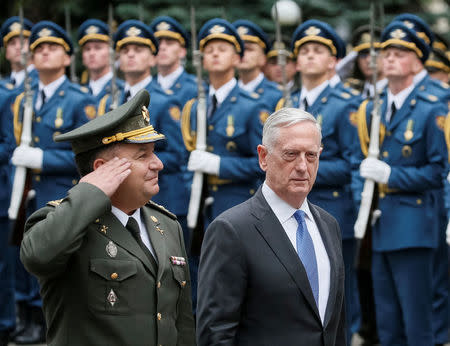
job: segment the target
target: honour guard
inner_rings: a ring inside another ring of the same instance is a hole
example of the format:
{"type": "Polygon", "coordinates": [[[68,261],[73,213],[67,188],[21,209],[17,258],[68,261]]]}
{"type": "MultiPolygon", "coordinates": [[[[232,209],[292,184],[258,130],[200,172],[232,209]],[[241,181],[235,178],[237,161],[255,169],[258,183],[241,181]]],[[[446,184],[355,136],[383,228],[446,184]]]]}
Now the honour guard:
{"type": "MultiPolygon", "coordinates": [[[[158,51],[158,43],[151,29],[142,22],[135,20],[127,20],[118,27],[114,40],[114,47],[119,54],[120,68],[124,75],[125,85],[119,94],[119,104],[124,103],[142,89],[146,89],[151,95],[149,110],[153,117],[153,122],[155,129],[164,133],[166,137],[166,141],[161,141],[156,144],[156,149],[164,167],[159,178],[159,184],[160,192],[154,197],[154,201],[164,206],[176,215],[186,215],[188,195],[183,168],[187,159],[187,154],[183,144],[180,128],[180,119],[181,115],[179,103],[171,91],[165,91],[159,86],[157,80],[151,76],[151,69],[156,63],[156,58],[158,51]]],[[[106,95],[99,104],[99,114],[103,114],[104,110],[110,108],[111,100],[110,95],[106,95]]]]}
{"type": "MultiPolygon", "coordinates": [[[[65,69],[70,63],[70,56],[73,52],[72,43],[64,30],[53,22],[43,21],[34,25],[30,37],[30,48],[34,65],[39,73],[39,84],[31,87],[34,95],[32,102],[33,106],[32,143],[30,146],[20,145],[14,150],[11,160],[13,165],[27,168],[31,178],[31,187],[36,194],[28,203],[28,210],[33,211],[45,205],[48,201],[64,196],[69,189],[77,183],[78,176],[70,146],[63,144],[54,143],[53,136],[69,131],[95,117],[95,100],[87,94],[80,90],[79,86],[73,84],[65,77],[65,69]]],[[[39,286],[34,278],[25,276],[21,281],[23,285],[28,279],[27,290],[20,299],[23,307],[29,311],[29,322],[26,329],[14,338],[16,343],[37,343],[43,341],[45,336],[41,310],[41,300],[39,294],[39,286]]],[[[8,140],[20,143],[24,110],[25,96],[23,92],[15,98],[13,109],[14,128],[9,131],[8,140]]]]}
{"type": "Polygon", "coordinates": [[[255,149],[261,141],[263,124],[268,116],[268,112],[262,108],[258,93],[250,94],[239,88],[235,75],[235,71],[244,53],[244,45],[239,35],[231,24],[225,20],[216,18],[208,21],[199,31],[198,46],[203,55],[203,67],[208,73],[210,84],[207,93],[207,114],[206,118],[207,140],[207,151],[196,149],[197,109],[198,102],[193,99],[186,104],[183,110],[182,128],[183,138],[187,149],[191,151],[188,163],[188,170],[206,173],[208,193],[212,200],[206,211],[206,225],[222,212],[246,200],[254,194],[262,177],[262,172],[259,167],[257,153],[255,149]]]}
{"type": "Polygon", "coordinates": [[[450,73],[450,58],[449,49],[447,44],[444,39],[435,33],[434,32],[435,39],[432,45],[432,51],[428,59],[425,64],[427,70],[431,78],[435,79],[447,84],[449,83],[450,73]]]}
{"type": "Polygon", "coordinates": [[[161,88],[170,94],[173,93],[178,100],[182,106],[189,100],[197,96],[197,86],[195,77],[184,70],[183,63],[186,58],[187,50],[189,46],[189,37],[186,31],[179,22],[172,18],[167,16],[159,16],[150,25],[159,44],[158,53],[156,57],[156,64],[158,72],[157,81],[161,88]]]}
{"type": "MultiPolygon", "coordinates": [[[[372,227],[372,272],[378,333],[382,345],[434,345],[436,341],[433,330],[433,272],[432,268],[433,252],[438,243],[438,203],[433,190],[442,188],[442,178],[446,171],[447,155],[443,131],[443,120],[448,110],[435,96],[417,89],[413,82],[414,76],[420,71],[429,51],[427,44],[402,22],[394,21],[384,31],[381,38],[384,76],[388,79],[388,89],[381,97],[380,158],[367,158],[360,164],[360,175],[365,179],[371,179],[378,183],[378,208],[381,215],[372,227]]],[[[362,103],[358,112],[358,130],[361,147],[361,156],[367,155],[369,136],[368,132],[374,102],[367,100],[362,103]]]]}
{"type": "Polygon", "coordinates": [[[267,62],[266,55],[270,49],[268,37],[264,31],[257,25],[247,20],[239,20],[232,23],[245,45],[244,54],[237,68],[239,72],[239,79],[238,84],[240,88],[250,93],[256,92],[267,105],[270,112],[273,112],[278,102],[282,96],[282,92],[275,82],[269,81],[264,75],[262,71],[267,62]]]}
{"type": "MultiPolygon", "coordinates": [[[[22,90],[25,77],[25,68],[22,64],[22,48],[26,52],[28,52],[29,46],[28,41],[33,23],[24,17],[23,22],[23,30],[21,24],[20,17],[15,16],[6,20],[1,27],[0,31],[2,40],[0,42],[0,48],[3,44],[5,48],[5,56],[10,65],[11,73],[9,77],[0,81],[0,84],[3,84],[7,89],[22,88],[22,90]],[[20,36],[21,32],[23,33],[24,46],[22,47],[20,36]]],[[[37,80],[37,72],[29,60],[26,67],[30,76],[33,80],[37,80]]]]}
{"type": "Polygon", "coordinates": [[[194,322],[191,310],[189,273],[181,228],[175,215],[151,200],[158,192],[158,173],[164,167],[155,152],[155,143],[164,139],[164,135],[157,132],[151,124],[152,115],[147,109],[150,98],[147,90],[142,90],[129,102],[106,114],[72,131],[55,137],[55,142],[71,142],[78,168],[82,176],[80,182],[59,199],[49,202],[28,219],[21,249],[21,258],[26,268],[39,279],[48,329],[48,344],[72,346],[86,345],[131,346],[157,345],[178,346],[195,346],[194,322]]]}
{"type": "MultiPolygon", "coordinates": [[[[317,20],[308,20],[299,26],[294,33],[291,46],[293,53],[297,60],[297,69],[300,73],[302,89],[292,94],[293,106],[307,111],[317,118],[319,123],[322,127],[322,141],[324,149],[321,155],[321,161],[315,185],[309,195],[311,202],[316,204],[328,211],[338,220],[342,233],[344,261],[346,269],[345,292],[346,296],[348,337],[359,328],[353,324],[359,314],[358,301],[356,289],[356,275],[354,271],[354,259],[356,248],[354,237],[353,226],[355,219],[355,212],[350,185],[354,161],[355,147],[357,140],[356,127],[351,123],[358,106],[353,102],[348,102],[352,97],[350,93],[338,89],[331,88],[329,84],[329,76],[335,69],[339,45],[336,32],[327,24],[317,20]]],[[[278,106],[283,105],[283,99],[278,106]]]]}
{"type": "MultiPolygon", "coordinates": [[[[107,94],[111,93],[113,77],[112,65],[110,59],[110,37],[108,25],[102,21],[95,19],[88,19],[80,25],[78,32],[78,43],[81,48],[83,65],[86,67],[88,75],[87,80],[82,82],[96,99],[97,103],[107,94]]],[[[117,88],[123,88],[123,81],[119,79],[114,79],[117,88]]]]}

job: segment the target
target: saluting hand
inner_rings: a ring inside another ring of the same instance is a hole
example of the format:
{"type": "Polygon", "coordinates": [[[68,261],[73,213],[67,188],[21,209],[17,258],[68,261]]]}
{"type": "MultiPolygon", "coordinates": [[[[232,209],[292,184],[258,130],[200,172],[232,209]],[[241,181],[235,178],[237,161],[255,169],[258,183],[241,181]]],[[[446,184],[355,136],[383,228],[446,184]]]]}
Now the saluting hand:
{"type": "Polygon", "coordinates": [[[116,191],[120,185],[128,176],[131,172],[130,168],[131,164],[126,158],[120,158],[114,157],[113,159],[106,162],[98,167],[92,172],[86,175],[80,179],[80,182],[83,182],[91,184],[95,186],[101,190],[110,198],[116,191]]]}

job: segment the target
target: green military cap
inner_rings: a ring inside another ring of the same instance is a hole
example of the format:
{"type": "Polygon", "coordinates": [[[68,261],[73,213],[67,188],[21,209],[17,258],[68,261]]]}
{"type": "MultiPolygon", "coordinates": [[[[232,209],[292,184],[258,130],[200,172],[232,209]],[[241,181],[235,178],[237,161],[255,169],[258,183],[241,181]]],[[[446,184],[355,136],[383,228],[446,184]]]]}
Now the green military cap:
{"type": "Polygon", "coordinates": [[[156,132],[150,122],[150,115],[147,107],[151,98],[148,91],[144,89],[139,92],[129,101],[116,109],[96,118],[81,126],[69,132],[54,137],[55,142],[70,141],[75,155],[116,142],[133,143],[146,143],[155,142],[165,138],[165,136],[156,132]]]}

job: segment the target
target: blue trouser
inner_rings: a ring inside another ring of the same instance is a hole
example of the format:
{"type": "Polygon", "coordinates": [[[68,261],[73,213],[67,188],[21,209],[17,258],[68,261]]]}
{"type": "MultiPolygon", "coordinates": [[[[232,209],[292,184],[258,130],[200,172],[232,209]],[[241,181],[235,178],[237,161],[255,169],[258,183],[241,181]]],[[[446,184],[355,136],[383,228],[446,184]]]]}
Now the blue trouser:
{"type": "Polygon", "coordinates": [[[16,302],[20,302],[29,307],[42,307],[42,301],[40,295],[40,288],[37,280],[34,276],[27,272],[20,260],[20,256],[19,253],[20,249],[16,246],[15,253],[16,253],[15,258],[15,298],[16,302]]]}
{"type": "Polygon", "coordinates": [[[358,331],[360,326],[361,318],[359,300],[357,278],[355,268],[356,241],[353,237],[352,239],[343,239],[342,242],[343,256],[345,268],[345,291],[346,313],[347,337],[347,345],[351,345],[351,338],[352,334],[358,331]]]}
{"type": "Polygon", "coordinates": [[[14,251],[13,247],[9,246],[9,221],[7,217],[0,217],[0,331],[6,331],[14,328],[15,324],[15,313],[14,290],[14,251]]]}
{"type": "Polygon", "coordinates": [[[372,273],[377,323],[377,327],[381,345],[386,346],[402,345],[415,346],[423,346],[434,345],[432,322],[432,249],[426,248],[410,248],[396,251],[373,252],[372,259],[372,273]]]}

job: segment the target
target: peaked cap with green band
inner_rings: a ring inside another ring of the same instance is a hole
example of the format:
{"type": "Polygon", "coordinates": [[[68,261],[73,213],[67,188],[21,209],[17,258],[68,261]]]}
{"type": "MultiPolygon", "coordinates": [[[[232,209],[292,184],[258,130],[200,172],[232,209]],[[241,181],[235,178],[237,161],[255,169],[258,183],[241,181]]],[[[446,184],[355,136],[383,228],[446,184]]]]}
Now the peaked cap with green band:
{"type": "Polygon", "coordinates": [[[156,132],[150,122],[150,115],[147,108],[149,104],[150,98],[148,91],[144,89],[139,92],[129,101],[116,109],[96,118],[81,126],[69,132],[54,137],[55,142],[70,141],[75,155],[116,142],[133,143],[149,143],[164,139],[165,136],[156,132]]]}

